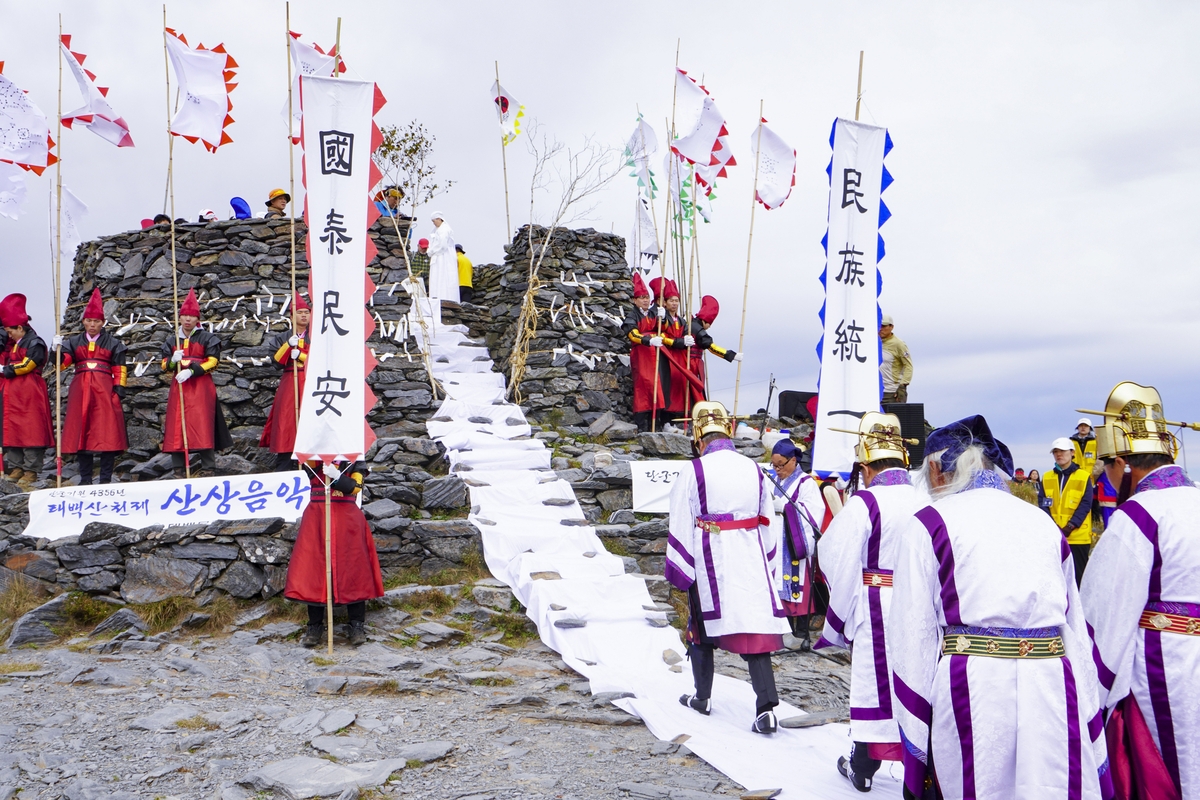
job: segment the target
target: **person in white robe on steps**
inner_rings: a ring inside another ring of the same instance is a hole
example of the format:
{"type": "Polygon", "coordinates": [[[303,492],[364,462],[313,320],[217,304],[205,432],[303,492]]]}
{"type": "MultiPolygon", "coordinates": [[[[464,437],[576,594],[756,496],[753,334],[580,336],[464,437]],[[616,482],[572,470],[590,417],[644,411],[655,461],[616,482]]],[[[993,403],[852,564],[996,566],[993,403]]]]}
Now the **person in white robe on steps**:
{"type": "Polygon", "coordinates": [[[1200,491],[1176,463],[1177,442],[1163,416],[1161,397],[1154,388],[1127,382],[1115,386],[1105,406],[1105,423],[1096,429],[1097,455],[1111,484],[1118,488],[1120,500],[1092,554],[1080,589],[1084,610],[1093,638],[1103,706],[1106,712],[1111,773],[1117,797],[1187,798],[1200,796],[1200,491]]]}
{"type": "Polygon", "coordinates": [[[922,470],[934,501],[908,520],[902,531],[887,629],[904,763],[904,796],[920,798],[936,787],[945,799],[974,798],[978,800],[1100,800],[1101,774],[1108,768],[1098,723],[1099,705],[1097,675],[1074,574],[1074,561],[1064,535],[1042,510],[1009,494],[1007,477],[1013,470],[1009,449],[994,438],[984,418],[975,415],[930,433],[922,470]]]}
{"type": "MultiPolygon", "coordinates": [[[[893,692],[888,651],[892,636],[889,625],[894,571],[903,530],[914,513],[929,504],[928,495],[912,486],[908,473],[909,457],[899,419],[894,415],[867,411],[857,426],[856,471],[860,471],[866,488],[855,491],[829,525],[819,544],[820,566],[830,593],[823,634],[813,649],[829,646],[852,648],[850,695],[851,753],[839,758],[836,768],[860,791],[869,791],[882,760],[902,761],[902,749],[894,711],[898,703],[893,692]]],[[[851,486],[858,484],[852,475],[851,486]]]]}
{"type": "Polygon", "coordinates": [[[739,654],[745,660],[757,701],[751,731],[762,734],[776,733],[778,697],[771,664],[771,653],[783,648],[782,634],[788,629],[778,592],[781,543],[771,535],[770,522],[773,504],[766,480],[757,463],[737,452],[731,440],[733,420],[721,403],[704,401],[693,405],[692,424],[697,447],[701,455],[679,474],[670,496],[669,534],[664,577],[689,597],[688,643],[696,694],[681,696],[680,703],[702,714],[711,714],[715,647],[739,654]]]}
{"type": "Polygon", "coordinates": [[[429,240],[429,249],[430,263],[428,285],[430,298],[455,303],[460,302],[457,254],[452,230],[441,212],[436,212],[431,216],[435,229],[429,240]]]}

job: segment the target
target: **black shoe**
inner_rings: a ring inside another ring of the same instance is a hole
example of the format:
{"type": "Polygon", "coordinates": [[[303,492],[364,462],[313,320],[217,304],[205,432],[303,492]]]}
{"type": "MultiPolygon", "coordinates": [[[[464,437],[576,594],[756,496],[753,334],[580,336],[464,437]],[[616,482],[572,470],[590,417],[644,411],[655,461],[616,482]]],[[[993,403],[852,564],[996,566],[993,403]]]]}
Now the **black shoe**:
{"type": "Polygon", "coordinates": [[[871,778],[866,778],[855,774],[851,769],[849,759],[842,755],[837,762],[837,768],[840,774],[847,778],[858,791],[863,792],[869,792],[872,787],[872,783],[871,778]]]}
{"type": "Polygon", "coordinates": [[[365,629],[365,622],[359,621],[353,621],[349,622],[348,637],[349,644],[355,648],[367,642],[367,633],[365,629]]]}
{"type": "Polygon", "coordinates": [[[694,695],[682,695],[679,699],[680,704],[690,708],[705,716],[710,715],[712,707],[711,698],[702,700],[694,695]]]}
{"type": "Polygon", "coordinates": [[[308,649],[316,648],[326,641],[326,629],[324,625],[308,625],[300,640],[301,646],[308,649]]]}
{"type": "Polygon", "coordinates": [[[751,728],[752,732],[767,735],[776,733],[777,729],[777,723],[776,714],[769,710],[758,715],[755,720],[751,728]]]}

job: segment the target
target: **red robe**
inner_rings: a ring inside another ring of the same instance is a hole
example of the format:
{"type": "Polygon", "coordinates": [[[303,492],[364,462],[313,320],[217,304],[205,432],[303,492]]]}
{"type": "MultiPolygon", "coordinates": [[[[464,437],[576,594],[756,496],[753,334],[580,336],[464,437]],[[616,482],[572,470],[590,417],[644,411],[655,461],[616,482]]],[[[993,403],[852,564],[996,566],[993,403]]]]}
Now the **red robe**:
{"type": "Polygon", "coordinates": [[[268,447],[272,453],[293,454],[296,431],[297,404],[295,399],[298,390],[302,396],[305,377],[305,367],[309,346],[306,336],[301,336],[298,348],[302,353],[295,362],[291,357],[291,348],[288,341],[293,331],[285,331],[274,336],[269,344],[274,362],[283,372],[259,442],[259,447],[268,447]]]}
{"type": "MultiPolygon", "coordinates": [[[[696,342],[695,346],[689,349],[689,366],[691,371],[707,389],[705,353],[711,352],[725,360],[732,363],[736,355],[735,351],[726,349],[717,345],[704,327],[703,323],[699,319],[693,318],[690,324],[690,331],[696,342]]],[[[703,392],[698,394],[698,390],[693,386],[691,398],[693,403],[708,399],[703,392]]]]}
{"type": "MultiPolygon", "coordinates": [[[[683,338],[686,332],[681,318],[669,313],[663,321],[664,344],[674,352],[668,353],[665,347],[663,355],[670,365],[671,379],[669,383],[666,410],[685,415],[691,411],[687,401],[689,382],[686,373],[686,352],[683,348],[683,338]]],[[[696,399],[697,387],[693,386],[690,391],[693,404],[696,399]]]]}
{"type": "Polygon", "coordinates": [[[669,371],[663,358],[656,359],[656,349],[648,344],[648,340],[657,335],[657,319],[653,312],[643,312],[635,306],[633,316],[627,320],[625,326],[630,344],[630,363],[633,380],[633,392],[632,411],[636,413],[647,412],[664,408],[664,389],[669,383],[669,371]],[[656,389],[654,374],[657,359],[660,371],[656,389]]]}
{"type": "Polygon", "coordinates": [[[166,418],[164,422],[164,440],[161,449],[165,453],[184,452],[180,406],[181,393],[183,400],[183,412],[187,425],[187,451],[193,452],[227,446],[217,434],[219,408],[217,402],[215,385],[209,373],[217,366],[221,349],[219,338],[197,327],[191,333],[190,338],[179,340],[179,346],[185,354],[181,364],[186,369],[195,365],[204,372],[194,376],[181,385],[174,381],[175,367],[169,363],[176,344],[174,336],[164,341],[161,352],[163,356],[162,369],[172,375],[166,418]]]}
{"type": "Polygon", "coordinates": [[[110,333],[102,331],[96,341],[91,342],[83,332],[70,337],[63,342],[61,366],[63,370],[74,364],[75,371],[68,395],[67,410],[62,432],[62,452],[66,455],[81,452],[119,452],[127,449],[127,433],[121,400],[115,393],[115,387],[124,386],[126,381],[126,346],[110,333]]]}
{"type": "MultiPolygon", "coordinates": [[[[357,462],[340,481],[345,492],[334,488],[330,500],[333,600],[338,606],[381,597],[384,593],[383,581],[373,538],[367,522],[354,497],[360,490],[364,468],[357,462]]],[[[305,471],[309,474],[311,489],[310,501],[304,512],[289,564],[284,594],[288,599],[313,604],[324,604],[326,600],[325,521],[326,507],[324,482],[319,466],[311,467],[305,463],[305,471]]]]}
{"type": "Polygon", "coordinates": [[[46,383],[41,373],[48,356],[47,348],[43,340],[29,327],[25,335],[19,342],[8,341],[0,355],[0,366],[5,374],[11,366],[14,376],[0,378],[0,446],[19,448],[54,447],[54,430],[46,383]]]}

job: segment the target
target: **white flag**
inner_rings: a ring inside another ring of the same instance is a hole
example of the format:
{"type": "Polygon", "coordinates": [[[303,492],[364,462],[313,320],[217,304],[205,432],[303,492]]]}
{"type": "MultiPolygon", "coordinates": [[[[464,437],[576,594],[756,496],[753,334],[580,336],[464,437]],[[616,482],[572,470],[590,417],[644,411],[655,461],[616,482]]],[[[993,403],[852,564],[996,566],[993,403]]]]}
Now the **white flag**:
{"type": "Polygon", "coordinates": [[[625,150],[626,166],[633,168],[631,175],[637,178],[639,187],[644,191],[647,197],[654,199],[656,187],[653,177],[653,173],[649,166],[649,158],[657,151],[658,145],[657,137],[653,128],[639,115],[637,126],[627,142],[625,150]]]}
{"type": "MultiPolygon", "coordinates": [[[[73,272],[76,253],[83,240],[80,226],[88,210],[87,206],[65,187],[63,187],[61,217],[62,221],[61,236],[60,286],[67,287],[73,272]]],[[[55,207],[56,194],[52,189],[49,202],[50,216],[50,248],[53,264],[55,251],[60,243],[58,237],[58,214],[55,207]]],[[[57,310],[60,315],[65,311],[67,298],[64,291],[61,296],[63,307],[57,310]]]]}
{"type": "Polygon", "coordinates": [[[881,389],[877,259],[883,254],[879,226],[889,215],[881,199],[886,173],[883,163],[889,141],[886,128],[840,119],[834,125],[827,233],[825,243],[827,258],[822,280],[827,294],[822,313],[824,334],[817,350],[821,360],[813,469],[818,476],[850,475],[857,436],[833,431],[831,427],[855,429],[862,412],[880,410],[881,389]]]}
{"type": "Polygon", "coordinates": [[[295,446],[296,457],[301,460],[317,457],[326,462],[338,457],[354,460],[367,449],[364,417],[367,401],[365,344],[367,325],[365,313],[368,247],[368,215],[375,88],[374,83],[304,75],[301,79],[301,94],[305,123],[303,135],[308,260],[311,267],[312,340],[306,367],[304,389],[295,446]]]}
{"type": "Polygon", "coordinates": [[[237,65],[221,46],[211,50],[189,47],[181,35],[167,28],[166,44],[178,86],[180,100],[178,108],[170,124],[170,132],[193,142],[200,140],[213,153],[221,145],[233,141],[223,129],[234,120],[229,116],[232,106],[229,95],[235,85],[229,82],[237,65]]]}
{"type": "Polygon", "coordinates": [[[24,171],[12,164],[0,161],[0,216],[4,216],[14,220],[18,219],[26,196],[26,187],[24,175],[24,171]]]}
{"type": "Polygon", "coordinates": [[[639,270],[646,274],[656,268],[660,253],[654,221],[651,217],[646,199],[639,196],[636,203],[635,219],[632,234],[627,243],[627,262],[633,270],[639,270]]]}
{"type": "Polygon", "coordinates": [[[53,163],[55,159],[49,154],[49,127],[45,116],[29,98],[25,92],[0,73],[0,160],[31,167],[38,171],[53,163]]]}
{"type": "Polygon", "coordinates": [[[132,147],[134,143],[129,132],[129,126],[115,111],[106,100],[107,87],[99,87],[95,82],[96,76],[82,66],[86,55],[70,51],[70,35],[62,35],[60,43],[61,56],[65,59],[75,78],[85,105],[62,116],[62,124],[70,129],[75,121],[86,127],[101,138],[118,147],[132,147]]]}
{"type": "Polygon", "coordinates": [[[751,138],[751,150],[757,154],[757,198],[768,210],[778,208],[788,197],[794,185],[796,162],[796,152],[773,131],[767,127],[767,122],[763,119],[751,138]]]}
{"type": "Polygon", "coordinates": [[[492,96],[498,115],[498,120],[502,133],[502,141],[505,146],[515,139],[521,131],[521,120],[525,115],[523,106],[496,81],[492,89],[492,96]]]}
{"type": "MultiPolygon", "coordinates": [[[[319,46],[306,44],[299,40],[300,34],[290,31],[289,47],[293,68],[292,100],[291,105],[292,121],[291,130],[295,144],[300,144],[300,126],[302,118],[299,95],[300,79],[302,75],[309,75],[327,77],[333,76],[337,58],[336,52],[323,53],[319,46]]],[[[286,100],[280,114],[286,122],[288,118],[289,108],[286,100]]],[[[340,70],[345,71],[344,61],[340,70]]]]}

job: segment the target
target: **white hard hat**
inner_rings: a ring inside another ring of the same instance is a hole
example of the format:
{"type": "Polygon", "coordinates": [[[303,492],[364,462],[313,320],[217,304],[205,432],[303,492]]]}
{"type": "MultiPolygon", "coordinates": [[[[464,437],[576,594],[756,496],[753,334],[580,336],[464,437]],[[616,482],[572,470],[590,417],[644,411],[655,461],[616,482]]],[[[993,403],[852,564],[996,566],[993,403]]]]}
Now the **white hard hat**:
{"type": "Polygon", "coordinates": [[[1084,417],[1080,418],[1076,425],[1077,428],[1080,425],[1086,425],[1090,428],[1093,428],[1094,426],[1090,418],[1084,417]]]}
{"type": "Polygon", "coordinates": [[[1051,451],[1057,450],[1074,451],[1074,446],[1071,440],[1065,437],[1059,437],[1054,440],[1051,445],[1051,451]]]}

